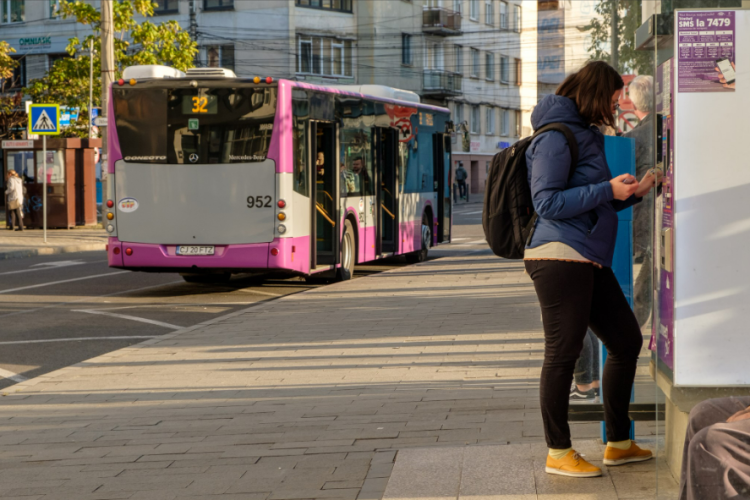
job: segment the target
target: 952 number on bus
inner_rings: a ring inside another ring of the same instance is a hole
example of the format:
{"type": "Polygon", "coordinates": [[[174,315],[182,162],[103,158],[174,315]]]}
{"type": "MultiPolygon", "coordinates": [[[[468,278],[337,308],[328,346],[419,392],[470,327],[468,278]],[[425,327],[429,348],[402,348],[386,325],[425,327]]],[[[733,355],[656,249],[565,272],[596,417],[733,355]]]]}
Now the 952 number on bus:
{"type": "Polygon", "coordinates": [[[247,208],[272,208],[272,196],[247,196],[247,208]]]}

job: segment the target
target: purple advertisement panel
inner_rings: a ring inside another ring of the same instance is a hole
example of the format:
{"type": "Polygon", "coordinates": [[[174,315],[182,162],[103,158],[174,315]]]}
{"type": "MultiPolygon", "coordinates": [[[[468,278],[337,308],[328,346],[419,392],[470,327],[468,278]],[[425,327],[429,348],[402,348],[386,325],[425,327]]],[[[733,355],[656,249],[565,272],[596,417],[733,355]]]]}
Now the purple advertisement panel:
{"type": "Polygon", "coordinates": [[[733,92],[735,85],[735,32],[736,24],[734,11],[700,11],[696,12],[677,12],[678,58],[678,92],[733,92]]]}

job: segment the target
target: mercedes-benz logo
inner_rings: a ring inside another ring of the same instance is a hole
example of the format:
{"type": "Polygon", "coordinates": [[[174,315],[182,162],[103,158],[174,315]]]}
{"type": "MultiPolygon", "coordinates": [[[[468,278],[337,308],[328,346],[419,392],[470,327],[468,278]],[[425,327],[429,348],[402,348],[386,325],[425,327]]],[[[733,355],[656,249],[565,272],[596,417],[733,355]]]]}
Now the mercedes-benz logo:
{"type": "Polygon", "coordinates": [[[189,160],[190,162],[195,163],[197,162],[199,158],[198,154],[194,153],[193,153],[189,155],[189,160]]]}

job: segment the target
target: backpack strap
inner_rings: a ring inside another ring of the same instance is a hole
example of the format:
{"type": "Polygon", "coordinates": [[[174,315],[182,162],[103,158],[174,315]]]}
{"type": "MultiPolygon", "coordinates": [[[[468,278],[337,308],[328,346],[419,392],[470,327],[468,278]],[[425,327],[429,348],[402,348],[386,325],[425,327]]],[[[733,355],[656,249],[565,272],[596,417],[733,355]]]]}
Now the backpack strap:
{"type": "Polygon", "coordinates": [[[571,158],[571,168],[567,179],[570,180],[575,172],[578,163],[579,155],[579,148],[575,136],[568,126],[561,123],[551,123],[540,128],[534,133],[533,138],[535,138],[545,132],[553,130],[563,133],[565,136],[570,150],[571,158]]]}

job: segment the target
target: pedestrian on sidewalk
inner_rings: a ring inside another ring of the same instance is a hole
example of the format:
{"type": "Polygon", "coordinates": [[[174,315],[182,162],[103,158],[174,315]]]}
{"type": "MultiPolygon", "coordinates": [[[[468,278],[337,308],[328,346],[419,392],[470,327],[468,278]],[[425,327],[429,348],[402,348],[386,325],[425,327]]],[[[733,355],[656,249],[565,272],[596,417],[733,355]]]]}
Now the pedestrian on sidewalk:
{"type": "Polygon", "coordinates": [[[21,210],[23,206],[23,182],[19,177],[15,170],[8,170],[6,177],[6,185],[7,205],[9,212],[10,225],[8,229],[13,230],[15,225],[16,231],[23,231],[24,229],[21,210]]]}
{"type": "Polygon", "coordinates": [[[535,108],[530,119],[535,130],[552,123],[564,123],[574,134],[578,143],[579,162],[571,166],[571,154],[564,133],[549,130],[535,138],[526,152],[531,192],[538,219],[524,255],[525,266],[532,279],[541,305],[545,337],[545,354],[540,383],[541,412],[549,451],[546,464],[547,473],[578,477],[599,477],[602,471],[573,451],[568,422],[569,393],[575,365],[589,327],[609,350],[603,373],[602,392],[608,442],[604,457],[604,465],[618,465],[651,459],[651,452],[640,448],[630,440],[629,402],[643,339],[639,325],[611,269],[618,224],[617,212],[636,204],[654,185],[653,175],[649,173],[640,181],[626,173],[613,179],[604,154],[604,138],[598,126],[615,126],[614,116],[624,84],[618,72],[605,62],[595,61],[587,64],[578,72],[566,78],[553,95],[546,96],[535,108]],[[569,169],[576,169],[569,181],[569,169]]]}
{"type": "Polygon", "coordinates": [[[459,189],[459,197],[463,199],[467,199],[467,189],[466,180],[468,176],[468,172],[464,169],[463,162],[458,162],[458,165],[455,176],[459,189]]]}
{"type": "Polygon", "coordinates": [[[714,500],[750,498],[750,397],[726,397],[707,400],[700,403],[691,410],[684,443],[679,500],[714,500]]]}

